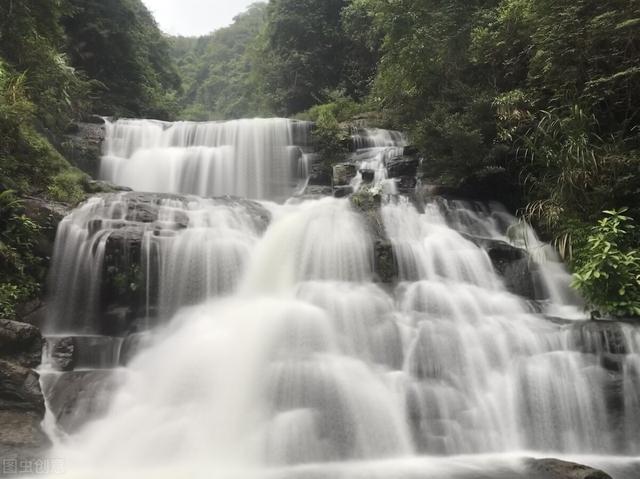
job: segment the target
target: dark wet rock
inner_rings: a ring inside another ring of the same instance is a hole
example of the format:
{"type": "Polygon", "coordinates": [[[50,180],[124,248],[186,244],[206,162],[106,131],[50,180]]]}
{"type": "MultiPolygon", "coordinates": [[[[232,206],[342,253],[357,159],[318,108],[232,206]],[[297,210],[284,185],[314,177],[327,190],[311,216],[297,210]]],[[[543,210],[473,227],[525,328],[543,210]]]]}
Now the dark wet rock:
{"type": "Polygon", "coordinates": [[[362,181],[366,183],[370,183],[374,181],[375,177],[375,170],[369,169],[361,169],[360,172],[362,179],[362,181]]]}
{"type": "Polygon", "coordinates": [[[333,196],[337,198],[345,198],[354,193],[354,190],[352,186],[337,186],[333,188],[333,196]]]}
{"type": "Polygon", "coordinates": [[[499,202],[505,206],[508,210],[513,212],[522,205],[522,194],[519,185],[518,178],[503,168],[499,167],[488,167],[474,173],[461,181],[458,187],[458,191],[461,197],[473,200],[486,202],[495,201],[499,202]]]}
{"type": "Polygon", "coordinates": [[[94,121],[88,122],[79,122],[75,124],[73,131],[69,131],[62,145],[63,154],[68,159],[70,163],[91,176],[95,178],[99,174],[102,151],[102,144],[106,135],[104,120],[99,117],[92,117],[94,121]]]}
{"type": "Polygon", "coordinates": [[[71,213],[72,209],[70,205],[63,203],[51,201],[36,197],[27,197],[22,200],[25,215],[35,222],[39,226],[39,230],[34,239],[35,245],[35,254],[43,259],[47,260],[52,256],[57,229],[59,224],[65,216],[71,213]]]}
{"type": "Polygon", "coordinates": [[[320,155],[316,154],[309,154],[309,173],[308,184],[318,186],[332,186],[332,171],[328,163],[324,161],[320,155]]]}
{"type": "Polygon", "coordinates": [[[4,320],[0,320],[0,359],[10,361],[20,366],[28,368],[35,368],[40,364],[43,341],[41,334],[38,328],[30,324],[14,321],[4,320]]]}
{"type": "Polygon", "coordinates": [[[45,413],[44,399],[40,388],[39,377],[35,371],[0,359],[0,457],[4,458],[13,457],[42,449],[48,446],[49,442],[40,425],[45,413]]]}
{"type": "Polygon", "coordinates": [[[73,433],[89,421],[100,417],[105,413],[111,400],[117,385],[118,370],[96,370],[92,371],[77,371],[61,373],[51,373],[43,376],[43,388],[47,398],[50,410],[56,419],[59,427],[67,433],[73,433]]]}
{"type": "Polygon", "coordinates": [[[575,463],[563,461],[556,459],[527,459],[525,462],[527,470],[531,473],[531,479],[613,479],[608,474],[603,471],[583,465],[575,463]]]}
{"type": "Polygon", "coordinates": [[[626,355],[621,354],[605,353],[600,356],[600,363],[603,368],[607,371],[614,374],[620,374],[623,372],[626,356],[626,355]]]}
{"type": "Polygon", "coordinates": [[[40,389],[38,374],[30,368],[26,368],[4,360],[0,360],[0,411],[5,410],[22,411],[33,412],[44,415],[45,408],[44,401],[40,389]]]}
{"type": "Polygon", "coordinates": [[[588,354],[600,354],[604,353],[617,354],[628,354],[629,350],[623,329],[623,323],[604,320],[602,321],[586,321],[576,322],[570,325],[570,338],[571,344],[575,349],[588,354]]]}
{"type": "Polygon", "coordinates": [[[387,161],[385,165],[389,178],[416,177],[419,164],[419,159],[407,156],[393,158],[387,161]]]}
{"type": "Polygon", "coordinates": [[[351,163],[340,163],[333,166],[332,183],[334,187],[339,187],[348,186],[353,179],[356,175],[358,171],[356,165],[351,163]]]}
{"type": "Polygon", "coordinates": [[[481,238],[469,235],[463,234],[463,236],[485,250],[489,257],[496,272],[501,276],[508,291],[531,300],[539,300],[544,299],[541,287],[539,283],[537,271],[537,266],[532,260],[526,250],[514,246],[503,241],[486,238],[481,238]]]}
{"type": "Polygon", "coordinates": [[[61,371],[70,371],[74,369],[76,364],[75,351],[75,343],[73,337],[65,337],[61,338],[48,338],[47,341],[49,350],[51,351],[50,355],[52,366],[61,371]]]}
{"type": "Polygon", "coordinates": [[[387,240],[377,240],[374,245],[374,271],[376,280],[383,283],[395,283],[398,278],[398,265],[393,250],[392,244],[387,240]]]}
{"type": "Polygon", "coordinates": [[[415,157],[420,156],[420,153],[418,147],[414,145],[408,145],[403,148],[403,156],[411,157],[415,157]]]}
{"type": "Polygon", "coordinates": [[[62,371],[69,371],[80,368],[85,369],[99,369],[117,367],[119,364],[119,358],[121,346],[124,338],[118,337],[91,335],[87,336],[47,337],[47,344],[50,351],[51,361],[53,366],[62,371]]]}
{"type": "Polygon", "coordinates": [[[396,182],[397,188],[399,193],[404,194],[409,194],[414,193],[418,183],[416,176],[403,176],[396,178],[396,182]]]}
{"type": "Polygon", "coordinates": [[[507,210],[513,213],[522,205],[522,193],[517,179],[503,168],[497,167],[490,167],[476,172],[465,178],[457,185],[443,185],[430,183],[428,179],[423,180],[425,186],[421,193],[425,197],[441,197],[453,200],[460,200],[485,202],[498,202],[505,206],[507,210]]]}

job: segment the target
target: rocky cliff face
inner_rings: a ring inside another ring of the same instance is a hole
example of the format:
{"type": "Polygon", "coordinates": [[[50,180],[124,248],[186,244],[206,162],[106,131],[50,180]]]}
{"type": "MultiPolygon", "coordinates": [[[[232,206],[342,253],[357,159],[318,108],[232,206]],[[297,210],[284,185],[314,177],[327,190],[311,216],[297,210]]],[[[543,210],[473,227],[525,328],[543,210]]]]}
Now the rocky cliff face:
{"type": "Polygon", "coordinates": [[[0,459],[10,459],[30,457],[50,445],[49,440],[43,431],[41,425],[45,412],[45,404],[39,381],[39,374],[32,369],[40,364],[43,339],[38,328],[31,325],[14,321],[0,320],[0,459]]]}

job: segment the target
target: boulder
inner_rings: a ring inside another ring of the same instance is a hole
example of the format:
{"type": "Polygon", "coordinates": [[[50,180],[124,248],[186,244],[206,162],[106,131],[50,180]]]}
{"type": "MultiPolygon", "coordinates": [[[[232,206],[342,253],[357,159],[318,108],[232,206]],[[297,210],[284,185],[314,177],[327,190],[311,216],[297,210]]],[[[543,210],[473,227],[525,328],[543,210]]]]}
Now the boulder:
{"type": "Polygon", "coordinates": [[[0,360],[0,410],[24,411],[37,413],[43,416],[45,411],[44,400],[41,393],[39,382],[39,376],[35,371],[4,360],[0,360]]]}
{"type": "Polygon", "coordinates": [[[84,335],[80,336],[54,337],[47,338],[47,343],[50,354],[51,365],[61,371],[70,371],[77,368],[88,369],[95,369],[112,368],[118,366],[121,347],[123,343],[123,338],[119,337],[92,335],[84,335]]]}
{"type": "Polygon", "coordinates": [[[570,462],[547,458],[548,459],[529,459],[525,462],[527,470],[530,474],[531,479],[612,479],[610,475],[601,470],[592,468],[588,466],[570,462]]]}
{"type": "Polygon", "coordinates": [[[333,187],[341,187],[348,186],[356,175],[358,170],[356,165],[351,163],[340,163],[333,166],[332,183],[333,187]]]}
{"type": "Polygon", "coordinates": [[[374,243],[374,266],[375,280],[382,283],[395,283],[398,278],[398,268],[392,245],[388,240],[379,240],[374,243]]]}
{"type": "Polygon", "coordinates": [[[402,176],[396,178],[396,182],[397,188],[399,193],[406,194],[411,194],[415,192],[418,182],[416,176],[402,176]]]}
{"type": "Polygon", "coordinates": [[[463,234],[463,236],[485,250],[489,257],[496,272],[501,276],[508,291],[531,300],[539,300],[544,299],[540,293],[543,290],[538,283],[537,266],[530,257],[527,251],[500,240],[476,237],[471,235],[463,234]]]}
{"type": "Polygon", "coordinates": [[[360,172],[362,179],[363,183],[370,183],[374,181],[375,177],[375,170],[369,169],[361,169],[360,172]]]}
{"type": "Polygon", "coordinates": [[[62,337],[64,338],[47,339],[48,347],[50,351],[50,360],[53,367],[61,371],[70,371],[74,369],[76,365],[75,350],[75,343],[73,337],[62,337]]]}
{"type": "Polygon", "coordinates": [[[49,441],[40,424],[44,417],[45,411],[44,399],[40,388],[39,377],[35,371],[0,359],[0,457],[5,458],[20,456],[35,452],[49,446],[49,441]]]}
{"type": "Polygon", "coordinates": [[[0,320],[0,359],[7,360],[26,368],[34,368],[40,365],[43,341],[41,334],[38,328],[30,324],[14,321],[4,320],[0,320]]]}
{"type": "Polygon", "coordinates": [[[67,433],[73,433],[90,420],[98,418],[105,413],[116,389],[118,374],[118,370],[87,370],[43,375],[43,387],[48,401],[49,409],[56,419],[59,427],[67,433]]]}
{"type": "Polygon", "coordinates": [[[416,158],[408,156],[402,156],[400,157],[395,157],[385,162],[385,165],[389,178],[412,177],[416,178],[418,168],[420,161],[416,158]]]}

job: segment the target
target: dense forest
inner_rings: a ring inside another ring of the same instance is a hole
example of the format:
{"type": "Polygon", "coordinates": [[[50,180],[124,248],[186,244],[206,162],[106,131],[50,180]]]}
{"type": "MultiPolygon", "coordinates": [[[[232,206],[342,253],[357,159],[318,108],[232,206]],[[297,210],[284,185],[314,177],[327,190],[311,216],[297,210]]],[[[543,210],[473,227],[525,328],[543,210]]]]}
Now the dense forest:
{"type": "Polygon", "coordinates": [[[3,274],[0,286],[0,316],[13,316],[16,305],[35,295],[43,280],[33,238],[40,226],[26,216],[20,198],[32,195],[75,204],[90,190],[87,176],[65,159],[62,137],[75,121],[100,115],[199,120],[216,120],[250,116],[293,116],[318,122],[316,137],[327,145],[327,163],[339,155],[341,134],[355,117],[374,125],[406,131],[423,158],[423,182],[474,190],[478,199],[502,201],[536,226],[545,238],[554,242],[576,273],[576,284],[603,313],[640,315],[640,260],[638,232],[633,228],[640,214],[640,0],[465,0],[273,0],[253,5],[230,26],[199,38],[171,38],[163,35],[141,0],[0,0],[0,261],[3,274]]]}

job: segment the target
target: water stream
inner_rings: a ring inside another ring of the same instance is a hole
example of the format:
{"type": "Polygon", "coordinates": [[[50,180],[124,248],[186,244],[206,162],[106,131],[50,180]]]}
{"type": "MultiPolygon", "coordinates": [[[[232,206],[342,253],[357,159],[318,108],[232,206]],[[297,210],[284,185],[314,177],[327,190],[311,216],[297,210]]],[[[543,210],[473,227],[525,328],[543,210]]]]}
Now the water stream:
{"type": "MultiPolygon", "coordinates": [[[[568,274],[532,231],[499,206],[440,199],[413,201],[401,195],[386,195],[377,214],[384,238],[371,228],[370,218],[346,199],[297,197],[306,180],[309,124],[277,119],[198,124],[124,120],[108,125],[102,178],[148,193],[123,192],[93,197],[61,222],[51,276],[51,299],[47,330],[51,352],[43,370],[44,389],[59,424],[49,430],[55,442],[52,457],[64,458],[70,477],[130,477],[455,478],[523,477],[523,455],[577,457],[615,472],[620,479],[636,477],[632,457],[640,455],[640,330],[628,325],[604,326],[584,319],[578,298],[568,289],[568,274]],[[532,284],[532,298],[516,294],[496,266],[489,248],[528,247],[520,275],[532,284]],[[55,364],[55,346],[65,337],[72,339],[78,359],[74,370],[63,372],[55,364]],[[380,279],[379,245],[389,243],[396,272],[393,282],[380,279]],[[70,386],[55,386],[66,377],[75,385],[89,378],[106,403],[85,391],[69,395],[70,386]],[[63,414],[53,403],[67,405],[63,414]]],[[[363,169],[376,171],[374,183],[389,183],[385,165],[401,153],[406,140],[396,132],[361,130],[354,135],[354,160],[363,169]]],[[[364,177],[358,173],[352,184],[359,189],[364,177]]]]}

